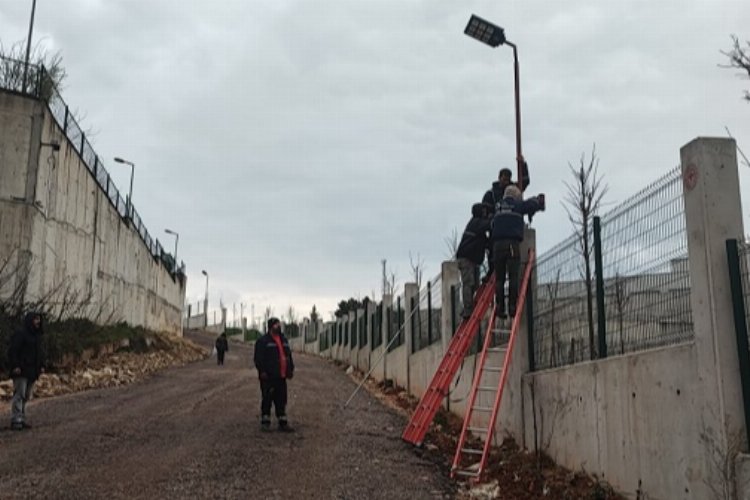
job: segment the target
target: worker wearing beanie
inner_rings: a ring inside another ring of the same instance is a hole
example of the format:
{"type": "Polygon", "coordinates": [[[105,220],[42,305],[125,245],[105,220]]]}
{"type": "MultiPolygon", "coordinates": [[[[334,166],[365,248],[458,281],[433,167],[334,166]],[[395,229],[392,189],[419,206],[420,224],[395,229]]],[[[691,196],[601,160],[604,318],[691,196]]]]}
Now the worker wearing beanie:
{"type": "Polygon", "coordinates": [[[262,396],[261,409],[261,429],[265,431],[270,430],[271,420],[271,406],[275,406],[275,411],[280,431],[289,432],[293,430],[288,424],[286,413],[287,395],[287,380],[293,378],[294,372],[294,365],[290,348],[287,340],[281,331],[281,321],[277,318],[269,318],[268,323],[268,332],[255,342],[254,363],[258,372],[262,396]]]}

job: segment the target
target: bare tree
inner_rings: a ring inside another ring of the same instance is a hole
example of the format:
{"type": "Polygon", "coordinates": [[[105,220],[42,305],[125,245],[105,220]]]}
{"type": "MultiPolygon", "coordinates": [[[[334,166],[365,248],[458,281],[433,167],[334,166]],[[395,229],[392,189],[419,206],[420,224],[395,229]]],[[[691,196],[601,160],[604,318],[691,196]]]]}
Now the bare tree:
{"type": "Polygon", "coordinates": [[[418,252],[414,258],[411,251],[409,253],[410,265],[412,272],[412,276],[419,289],[421,289],[421,284],[424,271],[424,261],[418,252]]]}
{"type": "Polygon", "coordinates": [[[445,243],[448,251],[447,258],[452,260],[456,258],[456,256],[460,241],[458,232],[457,228],[454,227],[449,235],[444,238],[445,243]]]}
{"type": "Polygon", "coordinates": [[[51,53],[39,43],[35,44],[29,56],[30,66],[27,76],[25,89],[23,80],[26,67],[25,60],[25,40],[19,40],[6,49],[0,42],[0,86],[6,88],[23,92],[27,92],[39,84],[39,97],[47,99],[52,95],[54,88],[60,89],[67,76],[65,69],[62,64],[62,57],[60,52],[51,53]],[[40,79],[39,70],[43,66],[46,72],[46,78],[40,79]]]}
{"type": "Polygon", "coordinates": [[[578,249],[583,259],[584,268],[583,277],[585,281],[590,358],[596,359],[596,345],[594,341],[593,300],[593,287],[591,263],[593,248],[591,244],[592,226],[594,216],[598,213],[602,199],[608,189],[598,171],[599,162],[593,145],[590,160],[586,162],[585,153],[580,157],[578,169],[569,163],[569,168],[575,181],[565,184],[567,191],[563,205],[573,226],[578,243],[578,249]]]}
{"type": "MultiPolygon", "coordinates": [[[[740,69],[747,73],[748,78],[750,78],[750,41],[745,42],[747,46],[743,47],[736,35],[731,35],[732,43],[732,48],[728,51],[722,51],[720,52],[728,58],[728,64],[720,65],[721,67],[728,68],[733,68],[740,69]]],[[[750,91],[745,89],[745,99],[750,101],[750,91]]]]}

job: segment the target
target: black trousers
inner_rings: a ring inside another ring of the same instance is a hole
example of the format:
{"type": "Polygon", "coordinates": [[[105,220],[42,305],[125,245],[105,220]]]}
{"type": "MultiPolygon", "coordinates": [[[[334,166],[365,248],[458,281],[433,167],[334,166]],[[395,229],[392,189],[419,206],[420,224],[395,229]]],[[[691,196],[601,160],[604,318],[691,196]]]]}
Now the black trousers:
{"type": "Polygon", "coordinates": [[[264,420],[270,419],[271,409],[272,403],[275,408],[275,414],[280,421],[286,422],[287,386],[286,379],[274,379],[262,380],[261,378],[260,383],[262,396],[261,407],[261,415],[264,420]]]}
{"type": "Polygon", "coordinates": [[[518,295],[519,281],[520,255],[520,242],[513,240],[501,240],[494,243],[493,248],[493,254],[496,277],[496,302],[497,312],[501,313],[505,313],[505,295],[504,291],[506,276],[506,271],[509,283],[508,298],[508,309],[511,314],[515,313],[518,295]]]}
{"type": "Polygon", "coordinates": [[[217,353],[217,364],[219,365],[223,365],[224,363],[225,351],[218,350],[217,353]]]}

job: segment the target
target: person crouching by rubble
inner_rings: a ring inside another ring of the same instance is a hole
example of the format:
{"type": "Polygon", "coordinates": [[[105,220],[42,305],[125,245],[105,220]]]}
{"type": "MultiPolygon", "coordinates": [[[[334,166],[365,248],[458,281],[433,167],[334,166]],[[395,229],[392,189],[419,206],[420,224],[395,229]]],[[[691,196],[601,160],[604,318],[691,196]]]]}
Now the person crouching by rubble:
{"type": "Polygon", "coordinates": [[[520,244],[523,240],[524,234],[524,215],[532,216],[538,211],[543,211],[545,207],[544,194],[523,201],[520,188],[511,184],[505,188],[503,200],[499,203],[494,215],[491,234],[493,247],[493,255],[496,278],[496,316],[504,321],[508,316],[506,312],[504,287],[507,273],[509,283],[508,298],[508,311],[512,319],[515,315],[518,295],[520,260],[520,244]]]}
{"type": "Polygon", "coordinates": [[[224,363],[225,353],[229,350],[228,341],[225,333],[221,333],[217,338],[215,342],[215,347],[217,358],[217,365],[223,365],[224,363]]]}
{"type": "Polygon", "coordinates": [[[16,430],[27,429],[31,427],[26,421],[25,409],[27,402],[31,399],[34,384],[44,371],[45,357],[42,338],[43,334],[42,317],[39,313],[31,312],[25,315],[23,327],[11,336],[8,352],[9,367],[14,389],[11,406],[11,429],[16,430]]]}
{"type": "Polygon", "coordinates": [[[290,347],[286,338],[281,332],[281,321],[276,318],[269,318],[267,325],[269,331],[255,342],[254,361],[259,377],[262,398],[261,405],[261,429],[265,431],[270,430],[271,420],[271,407],[273,403],[278,421],[278,431],[290,432],[294,430],[288,424],[286,412],[287,396],[287,380],[293,379],[294,371],[294,364],[290,347]]]}
{"type": "Polygon", "coordinates": [[[459,268],[461,275],[463,308],[461,316],[465,319],[470,317],[474,306],[474,295],[478,286],[480,269],[489,248],[489,235],[491,220],[489,216],[492,212],[492,206],[484,203],[477,203],[472,206],[472,218],[468,223],[463,234],[456,253],[459,268]]]}

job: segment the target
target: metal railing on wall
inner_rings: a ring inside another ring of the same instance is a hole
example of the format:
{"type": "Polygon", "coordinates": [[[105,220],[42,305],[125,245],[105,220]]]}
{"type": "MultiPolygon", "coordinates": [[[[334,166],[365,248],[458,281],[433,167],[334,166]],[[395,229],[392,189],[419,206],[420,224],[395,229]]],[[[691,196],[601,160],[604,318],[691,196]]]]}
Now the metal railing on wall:
{"type": "Polygon", "coordinates": [[[410,306],[412,311],[417,310],[411,317],[412,347],[412,352],[416,352],[441,340],[442,302],[442,290],[441,281],[442,275],[440,273],[430,280],[420,289],[418,297],[412,297],[410,306]]]}
{"type": "Polygon", "coordinates": [[[540,257],[537,266],[537,286],[534,298],[533,364],[537,370],[687,341],[694,336],[690,302],[690,279],[687,260],[687,240],[680,168],[676,168],[593,223],[589,229],[589,256],[590,282],[586,278],[582,239],[579,235],[574,235],[540,257]]]}
{"type": "Polygon", "coordinates": [[[25,62],[0,56],[0,89],[39,99],[46,103],[51,115],[66,137],[98,185],[121,218],[130,220],[135,230],[153,258],[162,264],[172,274],[185,274],[185,266],[184,261],[178,268],[174,262],[174,256],[165,252],[159,241],[151,236],[134,206],[128,204],[127,199],[123,198],[87,138],[84,132],[62,97],[52,77],[44,66],[29,64],[25,85],[22,76],[25,62]]]}

